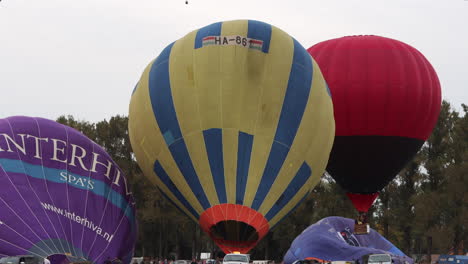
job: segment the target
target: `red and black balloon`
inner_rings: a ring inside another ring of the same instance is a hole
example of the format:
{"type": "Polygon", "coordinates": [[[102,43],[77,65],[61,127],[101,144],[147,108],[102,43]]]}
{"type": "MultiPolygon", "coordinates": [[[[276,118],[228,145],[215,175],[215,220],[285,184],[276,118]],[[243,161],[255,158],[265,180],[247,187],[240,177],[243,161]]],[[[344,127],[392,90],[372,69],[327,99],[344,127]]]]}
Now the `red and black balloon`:
{"type": "Polygon", "coordinates": [[[426,58],[416,49],[402,42],[389,38],[365,35],[344,37],[321,42],[307,49],[317,62],[329,86],[333,99],[336,128],[336,135],[327,170],[337,183],[345,189],[349,197],[358,211],[367,212],[379,193],[414,156],[430,135],[439,115],[441,100],[440,84],[436,72],[426,58]]]}

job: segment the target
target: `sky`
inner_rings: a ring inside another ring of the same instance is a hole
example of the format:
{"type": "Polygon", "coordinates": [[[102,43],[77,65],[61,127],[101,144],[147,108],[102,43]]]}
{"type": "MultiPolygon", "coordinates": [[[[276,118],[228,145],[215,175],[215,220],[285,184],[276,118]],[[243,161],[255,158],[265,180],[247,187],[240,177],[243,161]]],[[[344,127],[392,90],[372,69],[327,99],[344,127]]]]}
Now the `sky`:
{"type": "Polygon", "coordinates": [[[73,115],[76,119],[96,122],[117,115],[127,115],[131,93],[143,70],[150,61],[157,57],[164,47],[192,31],[215,22],[239,19],[253,19],[269,23],[285,31],[295,38],[306,48],[325,40],[350,35],[372,34],[397,39],[414,47],[424,54],[438,73],[442,88],[442,96],[460,111],[462,102],[468,105],[468,0],[253,0],[189,0],[187,5],[184,0],[0,0],[0,118],[17,115],[37,116],[52,119],[62,115],[73,115]]]}

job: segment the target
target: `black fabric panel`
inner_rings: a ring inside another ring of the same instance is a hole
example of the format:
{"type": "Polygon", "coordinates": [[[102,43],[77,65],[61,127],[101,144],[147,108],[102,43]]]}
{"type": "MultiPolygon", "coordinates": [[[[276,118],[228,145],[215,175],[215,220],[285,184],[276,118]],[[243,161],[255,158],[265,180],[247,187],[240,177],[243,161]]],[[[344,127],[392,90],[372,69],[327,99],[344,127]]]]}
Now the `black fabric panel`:
{"type": "Polygon", "coordinates": [[[349,192],[356,193],[374,193],[379,191],[386,186],[413,157],[421,147],[424,142],[423,140],[402,137],[382,136],[336,136],[327,167],[328,172],[338,183],[342,188],[349,192]]]}
{"type": "Polygon", "coordinates": [[[231,220],[226,220],[228,221],[223,221],[219,222],[215,225],[210,228],[212,234],[214,238],[225,240],[243,242],[253,242],[258,240],[258,234],[255,228],[243,222],[231,220]]]}

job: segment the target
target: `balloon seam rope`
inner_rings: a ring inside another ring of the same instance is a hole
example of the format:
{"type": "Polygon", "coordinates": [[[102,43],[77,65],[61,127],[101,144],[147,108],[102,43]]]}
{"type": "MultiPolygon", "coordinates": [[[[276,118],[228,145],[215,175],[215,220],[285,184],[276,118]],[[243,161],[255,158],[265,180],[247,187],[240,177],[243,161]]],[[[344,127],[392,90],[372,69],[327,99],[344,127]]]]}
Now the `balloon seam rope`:
{"type": "MultiPolygon", "coordinates": [[[[27,175],[26,169],[24,165],[24,162],[18,152],[15,152],[18,154],[18,158],[21,162],[21,164],[23,168],[24,173],[26,177],[25,177],[28,182],[29,187],[36,197],[39,202],[40,200],[36,192],[32,187],[31,182],[30,184],[28,173],[27,175]]],[[[38,221],[41,226],[49,238],[49,239],[53,240],[52,239],[49,234],[45,229],[42,224],[38,221]]],[[[49,222],[51,222],[49,217],[44,208],[41,206],[45,214],[49,220],[49,222]]],[[[13,129],[11,125],[8,120],[8,122],[13,136],[14,136],[14,134],[13,129]]],[[[53,244],[57,251],[58,251],[58,249],[55,244],[55,243],[53,244]]],[[[47,246],[53,253],[53,249],[51,248],[47,245],[47,246]]],[[[40,133],[39,136],[40,138],[40,133]]],[[[42,161],[41,164],[42,166],[42,161]]],[[[53,227],[52,223],[51,224],[53,227]]]]}
{"type": "MultiPolygon", "coordinates": [[[[22,195],[18,190],[11,179],[8,173],[5,172],[5,174],[9,180],[12,186],[21,198],[26,206],[29,210],[31,214],[36,220],[42,228],[45,233],[45,234],[49,235],[48,234],[42,224],[32,210],[22,195]]],[[[25,173],[25,177],[27,178],[26,170],[20,156],[18,152],[16,152],[23,168],[23,170],[25,173]]],[[[13,128],[9,120],[7,118],[6,120],[10,129],[10,131],[13,137],[14,137],[14,133],[13,128]]],[[[36,233],[30,228],[31,231],[41,240],[41,239],[37,233],[36,233]]],[[[47,248],[52,252],[53,251],[47,244],[47,248]]],[[[27,225],[28,227],[30,226],[28,225],[27,225]]]]}
{"type": "MultiPolygon", "coordinates": [[[[192,52],[192,56],[193,76],[193,89],[195,96],[195,102],[197,110],[199,125],[199,130],[203,137],[202,127],[203,129],[202,123],[202,119],[201,119],[199,98],[197,87],[199,87],[197,84],[198,79],[196,77],[195,71],[196,69],[195,64],[196,59],[195,52],[192,52]]],[[[202,208],[202,212],[204,210],[203,206],[197,198],[196,195],[194,201],[200,203],[200,207],[202,208]]],[[[183,177],[186,183],[190,186],[185,177],[183,177]]],[[[196,130],[192,132],[194,133],[198,132],[196,130]]],[[[193,192],[192,188],[189,189],[193,192]]],[[[208,201],[209,203],[209,200],[207,196],[208,201]]]]}
{"type": "MultiPolygon", "coordinates": [[[[222,78],[219,78],[218,81],[220,95],[219,98],[220,111],[218,112],[220,113],[221,125],[220,130],[221,128],[221,132],[224,127],[223,112],[223,102],[222,98],[223,94],[223,83],[222,78]]],[[[221,56],[219,56],[218,59],[218,69],[220,69],[221,65],[221,56]]],[[[219,197],[218,198],[219,200],[219,197]]]]}
{"type": "MultiPolygon", "coordinates": [[[[246,223],[250,226],[251,226],[250,223],[250,222],[248,218],[249,218],[250,212],[252,210],[248,210],[247,221],[249,223],[246,223]]],[[[247,233],[247,228],[244,228],[243,232],[242,233],[242,237],[241,235],[242,238],[245,237],[246,231],[247,233]]]]}
{"type": "Polygon", "coordinates": [[[289,150],[290,150],[292,146],[293,145],[289,146],[282,142],[275,140],[272,141],[275,142],[285,147],[289,150]]]}
{"type": "MultiPolygon", "coordinates": [[[[44,231],[49,237],[50,238],[49,234],[45,231],[45,229],[42,225],[37,217],[35,216],[30,207],[26,202],[24,198],[14,185],[7,173],[5,171],[5,175],[7,175],[12,185],[17,192],[25,203],[28,208],[31,212],[31,214],[35,217],[37,221],[40,225],[44,231]]],[[[26,178],[31,189],[32,189],[32,187],[29,181],[29,177],[27,176],[26,169],[24,166],[23,159],[22,161],[21,157],[18,152],[16,152],[19,160],[21,161],[21,164],[26,178]]],[[[14,137],[14,132],[11,124],[8,119],[6,120],[8,124],[13,137],[14,137]]],[[[47,245],[48,249],[52,251],[52,249],[47,245]]],[[[39,237],[34,231],[34,234],[39,237]]]]}
{"type": "MultiPolygon", "coordinates": [[[[2,241],[6,243],[14,246],[23,250],[27,252],[29,252],[33,255],[39,256],[44,258],[47,256],[42,256],[37,254],[37,253],[32,252],[27,249],[24,248],[10,242],[0,238],[0,241],[2,241]]],[[[46,253],[47,255],[47,252],[43,252],[46,253]]],[[[10,261],[9,263],[11,263],[10,261]]]]}
{"type": "MultiPolygon", "coordinates": [[[[175,196],[173,200],[170,196],[170,195],[174,195],[170,192],[169,188],[159,179],[156,179],[162,182],[160,183],[169,190],[168,192],[164,192],[161,188],[160,191],[169,197],[167,198],[175,204],[179,206],[180,210],[182,210],[186,209],[186,211],[185,213],[196,222],[199,220],[187,209],[186,208],[184,204],[177,199],[175,196]],[[176,204],[179,203],[180,205],[176,204]],[[185,209],[182,209],[183,208],[185,209]]],[[[160,151],[157,156],[158,157],[160,157],[163,150],[160,150],[160,151]]],[[[201,213],[194,208],[195,211],[200,214],[201,213]]],[[[156,178],[158,178],[158,177],[155,171],[156,178]]],[[[184,178],[183,180],[188,184],[184,178]]],[[[176,183],[174,183],[176,186],[177,187],[176,183]]],[[[198,200],[195,201],[198,202],[198,200]]],[[[201,205],[200,206],[201,208],[201,205]]]]}
{"type": "MultiPolygon", "coordinates": [[[[255,115],[255,120],[254,125],[252,129],[253,131],[253,135],[255,135],[256,134],[257,126],[260,116],[262,106],[261,103],[262,102],[261,98],[263,98],[265,83],[266,76],[265,71],[266,73],[266,68],[263,68],[261,85],[258,85],[262,88],[261,89],[258,101],[257,111],[255,115]]],[[[258,189],[259,186],[261,181],[261,177],[258,181],[258,184],[255,186],[249,185],[249,181],[251,181],[254,177],[252,176],[248,173],[245,186],[245,193],[247,193],[247,187],[252,186],[251,188],[255,188],[254,190],[258,189]]],[[[255,198],[255,194],[254,193],[249,206],[252,206],[253,203],[255,198]]],[[[265,59],[266,62],[265,65],[269,65],[269,56],[266,56],[265,59]]],[[[255,162],[252,162],[252,158],[256,158],[251,156],[250,164],[252,164],[255,162]]],[[[252,153],[253,151],[255,142],[252,145],[252,153]]],[[[244,199],[243,199],[245,206],[245,195],[244,193],[244,199]]],[[[249,171],[250,172],[251,168],[251,166],[249,166],[249,171]]],[[[271,148],[270,146],[270,150],[271,152],[271,148]]]]}
{"type": "MultiPolygon", "coordinates": [[[[199,130],[202,131],[202,121],[200,112],[200,108],[199,97],[197,88],[198,86],[197,84],[198,78],[196,78],[196,73],[195,75],[196,67],[195,68],[196,62],[195,64],[196,59],[195,52],[192,52],[192,56],[193,74],[193,89],[195,96],[195,101],[197,110],[199,125],[199,130]]],[[[194,132],[195,134],[195,131],[194,132]]]]}
{"type": "MultiPolygon", "coordinates": [[[[121,225],[123,220],[125,217],[127,210],[132,207],[130,207],[130,203],[127,203],[127,206],[125,210],[120,219],[119,224],[116,228],[112,236],[114,236],[117,232],[121,225]]],[[[100,258],[102,255],[108,248],[111,242],[107,243],[107,244],[106,248],[103,249],[99,255],[95,258],[96,260],[100,258]]]]}
{"type": "MultiPolygon", "coordinates": [[[[219,87],[220,93],[219,100],[220,110],[221,128],[220,126],[221,132],[221,149],[222,147],[223,148],[223,130],[224,126],[223,111],[223,99],[222,101],[223,95],[223,80],[221,77],[219,80],[219,87]]],[[[224,183],[225,183],[223,187],[226,198],[226,204],[229,200],[227,196],[229,192],[227,190],[229,182],[225,180],[225,173],[223,169],[223,177],[224,183]]],[[[215,191],[218,204],[220,204],[220,198],[217,191],[215,186],[215,191]]],[[[221,56],[219,56],[218,61],[218,69],[220,69],[222,64],[221,61],[221,56]]],[[[226,155],[222,154],[223,158],[222,163],[223,167],[225,167],[224,160],[224,156],[226,155]]],[[[214,177],[213,173],[210,167],[210,172],[212,176],[213,180],[213,184],[214,182],[214,177]]],[[[225,151],[222,148],[222,150],[222,152],[225,151]]],[[[206,145],[205,148],[206,150],[206,145]]]]}
{"type": "MultiPolygon", "coordinates": [[[[15,233],[24,238],[25,238],[25,240],[29,242],[33,245],[34,245],[34,243],[28,239],[23,236],[18,232],[12,228],[4,222],[3,223],[2,225],[4,225],[15,233]]],[[[15,211],[0,197],[0,200],[7,205],[7,206],[15,215],[16,216],[24,223],[24,225],[29,227],[22,219],[19,215],[17,215],[15,211]]],[[[46,255],[49,254],[41,248],[40,248],[42,252],[46,255]]],[[[7,242],[13,245],[15,245],[10,242],[7,242]]],[[[0,165],[0,167],[3,171],[3,169],[0,165]]],[[[25,250],[29,252],[31,251],[27,250],[25,250]]],[[[33,254],[38,254],[36,253],[35,253],[33,254]]],[[[2,240],[1,238],[0,240],[2,240]]],[[[31,253],[33,253],[32,251],[31,253]]]]}
{"type": "MultiPolygon", "coordinates": [[[[105,212],[107,211],[107,207],[109,203],[109,197],[112,191],[112,188],[110,188],[107,195],[106,199],[106,203],[104,207],[103,213],[100,220],[99,225],[100,227],[102,224],[102,222],[104,218],[105,212]]],[[[98,236],[98,235],[96,232],[92,245],[91,244],[90,249],[93,249],[95,243],[98,236]]],[[[115,174],[120,171],[118,170],[119,169],[115,170],[114,177],[112,180],[112,182],[115,178],[115,174]]]]}
{"type": "MultiPolygon", "coordinates": [[[[85,258],[83,250],[82,251],[83,247],[84,233],[85,227],[86,226],[82,225],[81,239],[80,246],[81,252],[81,257],[84,258],[85,258]]],[[[87,209],[88,201],[90,190],[90,188],[87,188],[86,195],[85,205],[84,212],[84,216],[86,220],[87,218],[87,209]]],[[[92,141],[91,143],[92,147],[92,153],[94,153],[95,149],[95,145],[96,143],[92,141]]],[[[91,180],[91,169],[89,172],[88,179],[88,184],[91,180]]]]}
{"type": "MultiPolygon", "coordinates": [[[[63,225],[61,217],[57,214],[57,218],[61,226],[64,237],[67,238],[67,234],[63,225]]],[[[46,189],[50,199],[53,205],[55,206],[55,202],[51,195],[49,191],[48,185],[46,183],[46,189]]],[[[68,250],[69,253],[70,251],[70,246],[69,241],[65,240],[67,244],[68,250]]],[[[62,243],[61,242],[63,250],[65,251],[65,248],[64,248],[62,243]]],[[[65,127],[63,124],[62,126],[65,131],[65,127]]],[[[41,150],[41,155],[42,153],[42,148],[41,150]]],[[[68,173],[68,170],[65,171],[68,173]]],[[[68,152],[67,150],[67,154],[68,156],[68,152]]],[[[68,160],[68,157],[67,158],[68,160]]]]}
{"type": "MultiPolygon", "coordinates": [[[[70,241],[68,242],[69,248],[70,249],[69,253],[73,252],[74,257],[76,254],[75,250],[74,252],[73,241],[73,234],[72,221],[69,217],[70,229],[70,241]],[[70,248],[70,244],[71,242],[72,246],[70,248]]],[[[66,186],[67,207],[69,213],[70,212],[71,212],[70,208],[69,189],[68,183],[64,185],[66,186]]],[[[67,140],[67,151],[70,144],[69,139],[70,141],[70,139],[68,131],[68,127],[65,127],[65,131],[67,140]]],[[[67,179],[68,181],[68,174],[69,172],[68,167],[69,169],[69,164],[67,161],[66,165],[67,179]]],[[[68,157],[67,155],[67,159],[68,161],[68,157]]]]}
{"type": "MultiPolygon", "coordinates": [[[[64,124],[63,127],[66,137],[67,148],[66,151],[66,159],[68,162],[69,157],[68,156],[68,149],[69,143],[67,127],[64,124]]],[[[62,225],[63,230],[66,240],[68,248],[68,252],[71,252],[71,248],[70,241],[68,241],[68,237],[67,232],[63,226],[62,222],[60,221],[62,225]]],[[[67,199],[67,208],[69,211],[68,200],[68,184],[65,184],[65,191],[67,199]]],[[[65,168],[65,170],[67,174],[67,182],[68,180],[68,172],[69,174],[68,167],[68,163],[67,161],[65,168]]]]}
{"type": "MultiPolygon", "coordinates": [[[[312,137],[308,141],[307,148],[305,148],[305,157],[308,157],[310,152],[314,150],[313,146],[321,139],[316,133],[312,133],[312,137]]],[[[287,189],[289,185],[284,185],[280,184],[281,176],[281,169],[272,185],[272,188],[268,191],[268,195],[275,185],[279,184],[281,189],[280,193],[283,194],[287,189]],[[282,185],[285,188],[281,188],[282,185]]],[[[312,87],[309,91],[307,103],[304,109],[304,115],[301,117],[304,118],[305,112],[312,99],[312,94],[314,90],[312,87]]],[[[279,141],[275,140],[273,141],[280,144],[288,149],[288,154],[285,159],[285,163],[290,153],[290,151],[294,143],[294,140],[291,144],[291,147],[279,141]]],[[[311,87],[313,86],[314,76],[315,78],[313,61],[311,61],[312,65],[311,82],[311,87]]],[[[294,196],[292,196],[289,202],[285,204],[275,215],[278,215],[284,208],[288,206],[289,203],[293,200],[294,196]]],[[[319,119],[316,124],[315,123],[316,127],[323,127],[322,123],[325,120],[320,118],[319,119]]],[[[322,104],[326,103],[321,99],[317,106],[316,105],[317,109],[323,109],[322,104]]],[[[290,183],[294,179],[295,175],[293,172],[286,180],[290,183]]],[[[306,183],[311,179],[312,173],[309,177],[305,182],[306,183]]],[[[302,164],[299,164],[298,171],[301,169],[302,164]]],[[[268,210],[271,210],[275,204],[273,203],[271,208],[268,210]]],[[[304,159],[304,164],[308,160],[304,159]]],[[[326,142],[321,140],[320,142],[326,142]]],[[[300,125],[298,129],[299,132],[300,125]]],[[[300,186],[299,190],[302,188],[300,186]]],[[[297,196],[297,191],[296,194],[297,196]]]]}
{"type": "MultiPolygon", "coordinates": [[[[43,159],[41,159],[41,166],[44,182],[44,184],[49,195],[49,197],[53,205],[55,206],[55,205],[52,199],[48,190],[47,181],[45,173],[43,159]]],[[[59,241],[60,245],[62,248],[62,250],[64,250],[62,242],[59,238],[58,232],[49,216],[45,210],[45,208],[41,206],[43,210],[55,232],[59,241]]],[[[35,123],[37,128],[39,138],[41,138],[41,131],[40,127],[36,118],[34,118],[35,123]]],[[[39,148],[41,156],[42,157],[43,157],[43,153],[42,149],[43,149],[41,144],[39,144],[39,148]]],[[[57,252],[58,254],[60,251],[54,243],[55,248],[56,246],[57,252]]]]}

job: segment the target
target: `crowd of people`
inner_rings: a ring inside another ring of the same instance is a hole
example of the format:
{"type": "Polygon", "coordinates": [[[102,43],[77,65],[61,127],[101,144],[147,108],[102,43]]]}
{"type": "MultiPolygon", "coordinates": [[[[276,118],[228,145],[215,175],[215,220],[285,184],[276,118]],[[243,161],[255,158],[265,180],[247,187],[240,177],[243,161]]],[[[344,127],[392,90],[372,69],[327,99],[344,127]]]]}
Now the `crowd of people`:
{"type": "MultiPolygon", "coordinates": [[[[173,258],[166,258],[162,259],[158,258],[145,257],[140,261],[137,259],[133,259],[131,264],[176,264],[177,260],[173,258]]],[[[222,258],[218,257],[215,259],[208,259],[210,260],[204,259],[203,260],[192,258],[192,260],[186,262],[186,264],[220,264],[222,263],[222,258]],[[187,262],[191,262],[189,263],[188,263],[187,262]]],[[[104,264],[109,264],[107,263],[106,263],[104,264]]]]}

